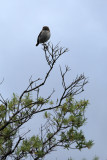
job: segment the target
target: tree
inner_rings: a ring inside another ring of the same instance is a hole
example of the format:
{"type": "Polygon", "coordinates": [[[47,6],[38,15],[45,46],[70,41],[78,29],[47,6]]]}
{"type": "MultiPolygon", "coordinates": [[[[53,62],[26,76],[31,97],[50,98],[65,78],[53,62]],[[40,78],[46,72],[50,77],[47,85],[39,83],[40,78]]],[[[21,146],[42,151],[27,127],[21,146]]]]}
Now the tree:
{"type": "Polygon", "coordinates": [[[41,97],[39,92],[43,86],[45,86],[47,80],[54,66],[57,61],[64,53],[68,52],[68,49],[66,48],[59,47],[59,45],[53,46],[53,44],[48,43],[48,45],[43,45],[43,49],[45,56],[49,69],[45,76],[43,80],[39,78],[35,80],[29,79],[29,83],[27,87],[20,96],[13,94],[13,97],[9,100],[5,100],[0,93],[0,103],[1,101],[0,108],[0,152],[1,160],[4,160],[10,157],[15,160],[20,160],[24,158],[30,157],[34,160],[38,160],[45,157],[49,153],[53,151],[57,146],[62,147],[65,149],[78,149],[80,150],[84,148],[90,148],[93,144],[92,140],[86,141],[85,137],[80,127],[83,126],[86,121],[85,115],[85,111],[88,104],[88,100],[84,100],[76,101],[74,98],[75,95],[79,94],[84,91],[84,87],[88,82],[86,77],[82,74],[78,76],[68,85],[66,84],[65,77],[68,71],[70,70],[68,66],[65,67],[65,71],[62,71],[62,68],[60,66],[60,75],[61,73],[63,91],[61,94],[59,99],[55,102],[52,101],[52,96],[55,91],[54,89],[48,97],[41,97]],[[40,113],[43,113],[44,119],[45,117],[45,122],[40,128],[41,133],[39,135],[35,135],[31,137],[25,138],[25,133],[20,135],[20,128],[26,123],[35,115],[35,116],[40,113]],[[36,98],[33,98],[34,93],[36,96],[36,98]]]}

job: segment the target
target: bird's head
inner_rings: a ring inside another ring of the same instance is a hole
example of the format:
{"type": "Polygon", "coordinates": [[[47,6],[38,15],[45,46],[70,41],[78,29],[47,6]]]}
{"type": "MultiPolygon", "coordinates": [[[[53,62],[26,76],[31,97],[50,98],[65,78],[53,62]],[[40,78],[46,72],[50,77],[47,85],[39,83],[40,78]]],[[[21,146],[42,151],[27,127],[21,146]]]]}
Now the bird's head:
{"type": "Polygon", "coordinates": [[[49,28],[50,27],[45,26],[41,29],[43,30],[50,31],[49,28]]]}

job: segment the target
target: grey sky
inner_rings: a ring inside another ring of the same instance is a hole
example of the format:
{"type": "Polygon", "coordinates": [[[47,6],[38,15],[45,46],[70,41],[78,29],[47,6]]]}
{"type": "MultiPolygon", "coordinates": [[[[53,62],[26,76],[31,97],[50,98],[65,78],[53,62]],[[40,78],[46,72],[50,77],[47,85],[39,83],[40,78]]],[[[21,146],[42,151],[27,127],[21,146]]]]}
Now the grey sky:
{"type": "MultiPolygon", "coordinates": [[[[13,92],[19,94],[26,88],[30,76],[33,75],[33,78],[43,77],[47,70],[48,69],[41,46],[35,47],[36,40],[39,33],[43,26],[46,25],[50,27],[51,33],[51,37],[50,41],[54,44],[58,43],[60,40],[60,45],[69,48],[70,51],[59,60],[54,69],[53,74],[50,78],[51,79],[50,83],[48,80],[48,89],[42,93],[50,94],[51,90],[59,81],[59,64],[63,66],[67,64],[71,69],[71,75],[69,72],[68,82],[78,74],[84,73],[88,77],[90,83],[86,86],[84,94],[80,95],[80,98],[84,98],[89,99],[90,103],[86,113],[88,120],[87,124],[83,129],[87,139],[94,139],[95,145],[89,150],[86,149],[82,151],[63,151],[58,148],[58,152],[55,152],[49,155],[46,159],[50,160],[59,160],[66,159],[71,156],[76,160],[86,157],[89,160],[91,160],[93,156],[98,155],[101,160],[107,160],[107,100],[106,102],[107,94],[107,26],[107,0],[58,0],[37,0],[13,0],[0,0],[0,80],[1,82],[4,76],[4,82],[2,86],[0,86],[0,91],[5,98],[11,97],[13,92]]],[[[32,125],[33,129],[33,124],[33,120],[32,125]]],[[[39,126],[37,123],[37,127],[39,126]]],[[[32,131],[34,134],[34,130],[32,131]]]]}

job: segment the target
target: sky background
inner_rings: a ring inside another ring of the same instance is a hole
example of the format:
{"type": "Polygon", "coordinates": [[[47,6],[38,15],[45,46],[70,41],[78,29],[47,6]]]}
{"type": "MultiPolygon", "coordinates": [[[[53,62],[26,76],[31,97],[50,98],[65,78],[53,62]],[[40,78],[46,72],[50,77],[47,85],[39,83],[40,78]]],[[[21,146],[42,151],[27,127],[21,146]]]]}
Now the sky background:
{"type": "MultiPolygon", "coordinates": [[[[43,91],[41,95],[48,94],[52,91],[52,87],[56,89],[56,97],[60,94],[61,90],[61,86],[59,86],[60,81],[59,64],[63,67],[63,66],[67,65],[72,69],[68,75],[67,82],[74,79],[76,75],[84,73],[87,78],[88,76],[89,82],[85,88],[85,92],[82,93],[79,98],[84,98],[89,99],[90,103],[87,109],[86,116],[88,118],[87,123],[83,128],[84,132],[88,141],[90,139],[94,140],[95,145],[89,150],[87,149],[82,150],[81,152],[77,150],[70,150],[68,151],[60,149],[56,152],[54,152],[45,158],[45,160],[67,160],[67,158],[71,156],[76,160],[79,160],[85,157],[89,160],[91,160],[95,155],[99,156],[100,160],[107,160],[107,0],[58,0],[30,0],[32,1],[26,0],[0,0],[0,81],[4,80],[3,84],[0,87],[0,93],[6,98],[11,98],[13,91],[19,95],[27,87],[30,76],[32,75],[34,80],[40,77],[43,78],[48,69],[45,59],[45,57],[40,44],[37,48],[35,46],[38,34],[44,25],[49,26],[51,31],[51,37],[50,41],[55,45],[60,41],[61,46],[69,48],[69,53],[67,53],[60,58],[57,63],[53,70],[46,87],[43,91]]],[[[26,126],[32,129],[31,134],[35,134],[35,130],[41,125],[34,119],[26,126]]],[[[40,120],[38,121],[42,122],[39,116],[36,117],[40,120]]]]}

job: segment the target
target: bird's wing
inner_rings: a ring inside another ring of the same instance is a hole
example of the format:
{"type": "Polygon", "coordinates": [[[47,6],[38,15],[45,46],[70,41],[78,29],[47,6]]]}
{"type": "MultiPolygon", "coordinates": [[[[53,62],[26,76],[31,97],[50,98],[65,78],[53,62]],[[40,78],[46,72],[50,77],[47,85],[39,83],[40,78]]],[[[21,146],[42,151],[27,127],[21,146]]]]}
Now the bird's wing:
{"type": "Polygon", "coordinates": [[[37,44],[39,44],[39,39],[42,33],[42,31],[41,31],[38,36],[37,40],[37,44]]]}

